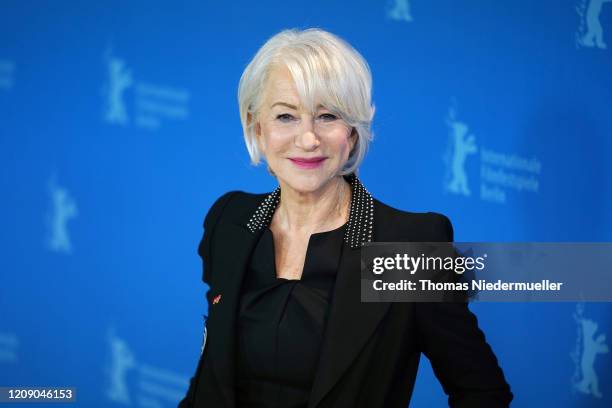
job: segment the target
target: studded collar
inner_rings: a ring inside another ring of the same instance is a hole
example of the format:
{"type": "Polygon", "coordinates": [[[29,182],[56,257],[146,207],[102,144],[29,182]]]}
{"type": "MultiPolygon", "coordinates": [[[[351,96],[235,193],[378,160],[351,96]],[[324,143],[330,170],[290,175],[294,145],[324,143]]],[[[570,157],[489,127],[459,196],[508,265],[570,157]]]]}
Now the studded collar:
{"type": "MultiPolygon", "coordinates": [[[[352,194],[350,206],[348,223],[344,237],[344,242],[349,245],[352,249],[360,248],[364,243],[372,241],[372,236],[374,216],[374,204],[372,196],[354,173],[343,177],[351,184],[352,194]]],[[[269,226],[275,211],[280,201],[281,191],[280,185],[274,191],[267,195],[265,199],[260,203],[247,224],[248,229],[253,233],[269,226]]]]}

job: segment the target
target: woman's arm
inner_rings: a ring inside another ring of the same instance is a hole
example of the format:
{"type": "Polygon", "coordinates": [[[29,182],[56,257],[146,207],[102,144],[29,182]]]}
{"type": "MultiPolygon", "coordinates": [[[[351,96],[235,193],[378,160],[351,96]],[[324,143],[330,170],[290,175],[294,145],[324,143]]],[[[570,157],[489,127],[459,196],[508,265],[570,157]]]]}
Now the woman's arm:
{"type": "MultiPolygon", "coordinates": [[[[231,191],[226,193],[216,200],[211,207],[205,217],[203,225],[204,231],[198,247],[198,253],[202,260],[202,280],[210,287],[211,277],[209,265],[211,260],[210,247],[210,243],[213,236],[216,225],[222,214],[225,207],[236,191],[231,191]]],[[[178,408],[190,408],[193,400],[195,389],[195,383],[200,371],[204,354],[202,351],[196,370],[195,374],[191,377],[188,390],[185,397],[179,403],[178,408]]],[[[206,296],[209,308],[212,301],[211,296],[211,292],[209,289],[206,296]]]]}
{"type": "MultiPolygon", "coordinates": [[[[470,311],[466,302],[443,302],[439,303],[416,303],[416,312],[421,348],[430,361],[435,374],[449,398],[449,406],[454,407],[508,407],[513,396],[495,355],[486,341],[484,333],[479,329],[476,316],[470,311]]],[[[436,214],[437,221],[444,235],[443,242],[453,242],[453,228],[449,219],[444,215],[436,214]]]]}

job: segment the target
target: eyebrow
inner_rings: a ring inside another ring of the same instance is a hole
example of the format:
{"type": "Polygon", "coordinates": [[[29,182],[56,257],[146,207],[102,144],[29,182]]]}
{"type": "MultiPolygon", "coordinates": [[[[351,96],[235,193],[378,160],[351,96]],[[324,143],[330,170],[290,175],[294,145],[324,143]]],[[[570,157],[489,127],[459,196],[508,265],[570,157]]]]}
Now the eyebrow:
{"type": "Polygon", "coordinates": [[[281,105],[292,109],[297,110],[297,107],[288,103],[280,101],[278,102],[276,102],[269,107],[271,108],[277,105],[281,105]]]}
{"type": "MultiPolygon", "coordinates": [[[[270,108],[273,108],[274,106],[279,105],[287,107],[294,110],[298,110],[297,107],[291,104],[285,102],[279,101],[271,105],[270,108]]],[[[327,109],[321,104],[317,106],[317,109],[322,108],[327,109]]]]}

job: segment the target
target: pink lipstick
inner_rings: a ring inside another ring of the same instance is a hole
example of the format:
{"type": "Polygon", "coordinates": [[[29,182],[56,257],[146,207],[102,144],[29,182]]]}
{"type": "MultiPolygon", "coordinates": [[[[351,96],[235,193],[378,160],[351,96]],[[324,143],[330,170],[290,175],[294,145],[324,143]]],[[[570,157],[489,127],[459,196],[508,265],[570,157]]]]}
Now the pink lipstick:
{"type": "Polygon", "coordinates": [[[305,158],[299,157],[295,157],[297,158],[290,158],[290,159],[294,164],[300,168],[307,169],[312,169],[320,167],[326,158],[325,157],[305,158]]]}

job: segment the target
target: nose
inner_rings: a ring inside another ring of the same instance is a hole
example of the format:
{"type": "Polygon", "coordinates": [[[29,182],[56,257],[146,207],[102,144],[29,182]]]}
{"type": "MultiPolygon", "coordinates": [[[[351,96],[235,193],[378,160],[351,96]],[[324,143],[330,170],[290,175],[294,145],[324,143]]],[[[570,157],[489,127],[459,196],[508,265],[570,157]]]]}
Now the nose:
{"type": "Polygon", "coordinates": [[[296,136],[295,141],[296,146],[297,146],[304,150],[309,151],[316,149],[319,146],[320,142],[318,135],[316,133],[314,123],[314,118],[309,118],[301,120],[302,125],[296,136]]]}

